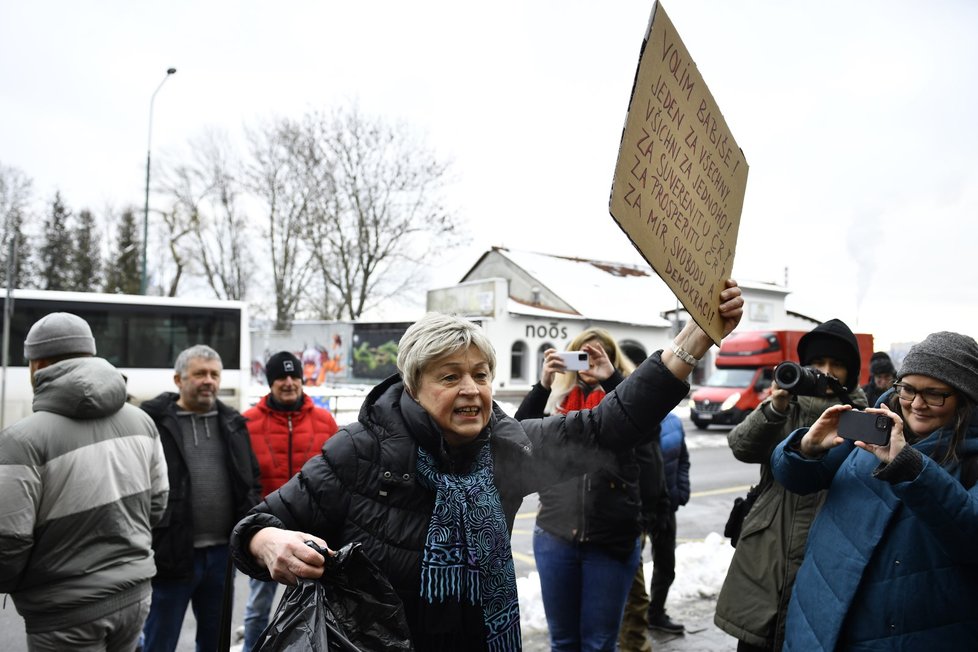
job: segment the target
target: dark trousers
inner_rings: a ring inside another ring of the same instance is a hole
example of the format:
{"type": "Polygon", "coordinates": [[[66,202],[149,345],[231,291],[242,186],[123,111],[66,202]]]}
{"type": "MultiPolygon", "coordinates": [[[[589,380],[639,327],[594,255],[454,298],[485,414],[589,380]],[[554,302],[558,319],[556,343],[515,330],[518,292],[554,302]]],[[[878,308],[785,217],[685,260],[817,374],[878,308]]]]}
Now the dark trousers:
{"type": "Polygon", "coordinates": [[[652,536],[652,549],[653,569],[651,581],[651,593],[648,611],[650,617],[663,613],[669,590],[675,578],[675,553],[677,528],[675,511],[669,511],[668,514],[659,514],[655,532],[652,536]]]}

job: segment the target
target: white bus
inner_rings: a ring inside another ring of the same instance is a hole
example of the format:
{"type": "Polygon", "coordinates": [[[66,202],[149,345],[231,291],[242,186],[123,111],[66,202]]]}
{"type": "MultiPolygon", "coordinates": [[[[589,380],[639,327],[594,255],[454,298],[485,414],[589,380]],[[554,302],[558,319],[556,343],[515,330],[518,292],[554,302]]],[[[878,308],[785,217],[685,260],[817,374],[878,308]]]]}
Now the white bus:
{"type": "MultiPolygon", "coordinates": [[[[23,343],[30,326],[46,314],[53,312],[69,312],[84,318],[91,326],[96,343],[97,353],[121,370],[127,378],[129,395],[136,404],[166,391],[176,391],[173,379],[174,361],[181,350],[196,344],[208,344],[220,354],[223,364],[220,400],[238,409],[243,408],[251,375],[250,341],[247,303],[235,301],[32,290],[14,290],[9,322],[7,367],[2,370],[3,428],[31,414],[32,392],[27,364],[23,354],[23,343]]],[[[0,289],[0,316],[6,324],[7,290],[0,289]]]]}

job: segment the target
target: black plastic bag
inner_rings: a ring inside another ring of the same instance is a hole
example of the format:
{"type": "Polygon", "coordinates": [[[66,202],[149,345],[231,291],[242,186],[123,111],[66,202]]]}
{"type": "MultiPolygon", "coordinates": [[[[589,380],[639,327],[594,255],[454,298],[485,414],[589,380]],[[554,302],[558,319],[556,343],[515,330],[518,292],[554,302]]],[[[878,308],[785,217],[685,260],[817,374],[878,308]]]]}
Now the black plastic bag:
{"type": "Polygon", "coordinates": [[[262,652],[276,652],[282,650],[309,652],[350,652],[411,651],[412,645],[402,603],[386,578],[362,550],[359,543],[349,544],[331,556],[313,543],[308,543],[326,558],[325,572],[320,580],[302,580],[294,587],[287,589],[269,625],[262,633],[254,650],[262,652]]]}

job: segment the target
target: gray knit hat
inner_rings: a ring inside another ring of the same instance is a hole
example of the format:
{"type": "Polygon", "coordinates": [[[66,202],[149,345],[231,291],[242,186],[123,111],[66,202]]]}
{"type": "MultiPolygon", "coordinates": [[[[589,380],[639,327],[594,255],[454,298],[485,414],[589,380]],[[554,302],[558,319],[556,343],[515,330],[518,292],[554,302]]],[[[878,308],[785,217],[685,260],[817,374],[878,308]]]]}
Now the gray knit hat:
{"type": "Polygon", "coordinates": [[[913,346],[901,363],[899,377],[916,374],[929,376],[947,384],[965,396],[974,404],[978,404],[978,344],[972,337],[953,332],[942,331],[930,334],[921,342],[913,346]]]}
{"type": "Polygon", "coordinates": [[[95,355],[96,351],[95,341],[88,323],[83,319],[73,314],[64,312],[49,313],[33,324],[26,337],[24,344],[24,356],[29,361],[56,357],[68,354],[86,354],[95,355]]]}

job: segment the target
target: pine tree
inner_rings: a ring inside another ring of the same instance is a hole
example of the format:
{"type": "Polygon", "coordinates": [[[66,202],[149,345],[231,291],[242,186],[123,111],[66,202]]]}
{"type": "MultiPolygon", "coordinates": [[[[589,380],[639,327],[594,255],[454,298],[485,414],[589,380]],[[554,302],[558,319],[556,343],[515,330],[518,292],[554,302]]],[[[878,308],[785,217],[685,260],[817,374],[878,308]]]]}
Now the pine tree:
{"type": "Polygon", "coordinates": [[[31,243],[23,227],[31,218],[32,180],[17,169],[0,164],[0,219],[3,231],[0,240],[0,283],[3,287],[24,288],[32,287],[31,243]],[[7,275],[10,243],[16,237],[16,265],[12,274],[12,281],[8,282],[7,275]]]}
{"type": "Polygon", "coordinates": [[[101,258],[101,245],[94,216],[89,210],[82,210],[78,217],[78,223],[74,231],[74,247],[71,251],[71,259],[70,272],[72,276],[71,281],[71,289],[82,292],[96,292],[101,286],[102,263],[101,258]]]}
{"type": "Polygon", "coordinates": [[[115,247],[105,267],[105,293],[139,294],[141,274],[140,260],[141,250],[136,219],[132,209],[126,209],[119,218],[115,247]]]}
{"type": "Polygon", "coordinates": [[[31,276],[31,257],[32,253],[30,241],[24,231],[24,215],[20,213],[15,213],[8,216],[5,224],[0,255],[0,286],[7,287],[8,255],[11,240],[16,237],[15,265],[12,276],[13,280],[9,287],[24,289],[34,287],[31,276]]]}
{"type": "Polygon", "coordinates": [[[41,288],[47,290],[66,290],[71,289],[74,278],[72,267],[71,219],[73,215],[64,204],[60,192],[56,193],[51,205],[51,210],[46,220],[41,238],[43,242],[39,252],[41,288]]]}

